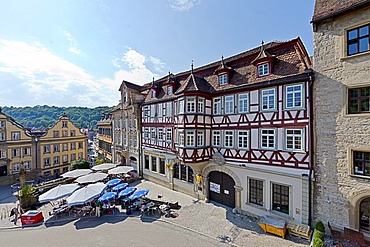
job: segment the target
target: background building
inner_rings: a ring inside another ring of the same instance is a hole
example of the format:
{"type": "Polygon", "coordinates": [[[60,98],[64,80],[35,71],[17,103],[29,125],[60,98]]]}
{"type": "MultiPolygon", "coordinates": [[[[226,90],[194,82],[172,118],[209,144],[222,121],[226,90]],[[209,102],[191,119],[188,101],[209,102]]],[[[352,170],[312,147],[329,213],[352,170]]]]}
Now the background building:
{"type": "Polygon", "coordinates": [[[314,93],[315,111],[316,153],[316,163],[315,212],[315,219],[329,222],[333,226],[341,229],[345,227],[360,230],[370,236],[370,138],[370,32],[370,1],[358,0],[343,1],[337,0],[316,0],[314,15],[312,20],[314,35],[314,66],[316,77],[314,93]]]}
{"type": "Polygon", "coordinates": [[[112,113],[111,111],[116,107],[113,107],[103,112],[101,120],[97,122],[98,132],[98,159],[102,159],[107,163],[111,163],[113,159],[112,155],[113,133],[112,113]]]}
{"type": "Polygon", "coordinates": [[[77,159],[86,158],[87,152],[87,138],[70,120],[67,116],[63,115],[51,129],[29,129],[25,128],[19,124],[12,118],[0,112],[0,184],[10,184],[16,182],[19,177],[20,168],[23,166],[27,172],[27,179],[37,179],[51,177],[57,177],[62,173],[68,171],[71,162],[77,159]]]}

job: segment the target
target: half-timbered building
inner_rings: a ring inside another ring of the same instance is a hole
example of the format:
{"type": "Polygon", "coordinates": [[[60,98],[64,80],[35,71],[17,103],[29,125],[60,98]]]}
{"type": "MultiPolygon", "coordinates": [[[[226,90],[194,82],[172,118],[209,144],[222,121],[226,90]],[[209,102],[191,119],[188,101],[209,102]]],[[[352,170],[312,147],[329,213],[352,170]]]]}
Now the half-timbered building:
{"type": "Polygon", "coordinates": [[[148,87],[146,98],[141,105],[142,117],[142,131],[143,171],[144,177],[173,189],[187,193],[202,199],[215,201],[231,207],[237,212],[248,213],[259,215],[271,214],[301,223],[310,223],[311,214],[310,183],[312,164],[311,159],[312,123],[311,96],[313,77],[310,59],[301,40],[297,38],[289,41],[279,42],[275,41],[225,59],[188,71],[169,75],[152,82],[148,87]]]}

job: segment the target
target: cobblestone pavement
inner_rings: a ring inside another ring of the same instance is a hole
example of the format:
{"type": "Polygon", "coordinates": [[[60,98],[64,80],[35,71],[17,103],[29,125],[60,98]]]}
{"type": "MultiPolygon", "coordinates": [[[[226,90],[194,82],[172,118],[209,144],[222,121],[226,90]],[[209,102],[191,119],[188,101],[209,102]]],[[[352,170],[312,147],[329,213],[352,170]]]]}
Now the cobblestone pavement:
{"type": "MultiPolygon", "coordinates": [[[[231,213],[231,209],[214,203],[205,203],[197,200],[197,199],[179,192],[173,191],[148,181],[141,180],[129,186],[135,186],[139,189],[149,189],[148,198],[157,200],[159,195],[163,201],[174,202],[178,202],[181,207],[177,212],[179,217],[174,218],[162,216],[158,214],[147,215],[141,218],[142,221],[153,221],[158,220],[173,224],[204,235],[217,240],[221,242],[236,246],[269,246],[273,247],[292,246],[309,246],[309,242],[303,239],[287,235],[287,239],[282,239],[281,237],[269,234],[265,234],[258,224],[258,219],[251,217],[231,213]]],[[[73,215],[68,218],[58,219],[50,218],[48,213],[52,210],[52,204],[46,204],[40,208],[45,218],[44,226],[54,223],[63,224],[63,221],[70,221],[75,219],[73,215]]],[[[10,213],[10,209],[15,206],[16,199],[12,198],[11,194],[7,196],[2,193],[6,190],[0,186],[0,194],[3,194],[0,198],[0,211],[8,209],[10,213]],[[3,201],[2,198],[8,198],[3,201]]],[[[9,212],[6,218],[1,218],[0,223],[0,229],[20,227],[20,221],[15,225],[9,218],[9,212]]],[[[102,217],[115,217],[126,216],[125,211],[118,206],[115,215],[105,215],[102,217]]],[[[134,213],[129,217],[140,217],[138,213],[134,213]]]]}

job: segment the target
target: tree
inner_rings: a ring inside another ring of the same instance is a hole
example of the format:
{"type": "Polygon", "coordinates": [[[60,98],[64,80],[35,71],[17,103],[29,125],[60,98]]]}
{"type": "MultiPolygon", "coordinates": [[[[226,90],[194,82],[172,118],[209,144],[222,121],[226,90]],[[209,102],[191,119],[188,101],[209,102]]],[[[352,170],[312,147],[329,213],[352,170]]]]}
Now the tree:
{"type": "Polygon", "coordinates": [[[81,160],[76,160],[72,162],[71,167],[70,171],[71,170],[80,169],[89,169],[90,167],[90,166],[89,162],[85,159],[79,159],[81,160]]]}
{"type": "Polygon", "coordinates": [[[96,159],[95,164],[98,165],[103,164],[104,163],[104,159],[96,159]]]}

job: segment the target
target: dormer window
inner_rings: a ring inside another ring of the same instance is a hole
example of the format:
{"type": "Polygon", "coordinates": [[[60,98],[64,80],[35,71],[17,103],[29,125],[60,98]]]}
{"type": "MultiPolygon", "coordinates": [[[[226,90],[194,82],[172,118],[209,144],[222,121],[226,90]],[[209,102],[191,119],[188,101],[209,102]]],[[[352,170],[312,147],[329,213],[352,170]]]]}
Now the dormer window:
{"type": "Polygon", "coordinates": [[[219,83],[219,86],[227,85],[228,83],[228,75],[225,73],[218,76],[219,83]]]}
{"type": "Polygon", "coordinates": [[[173,87],[172,86],[168,86],[167,89],[167,94],[170,95],[173,93],[173,87]]]}
{"type": "Polygon", "coordinates": [[[156,91],[155,90],[151,90],[151,97],[154,98],[156,97],[156,91]]]}
{"type": "Polygon", "coordinates": [[[258,76],[265,76],[269,74],[270,74],[270,68],[269,63],[265,63],[258,65],[258,76]]]}

